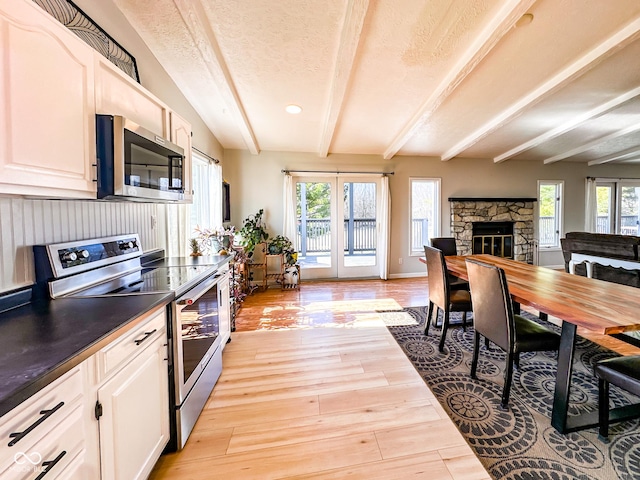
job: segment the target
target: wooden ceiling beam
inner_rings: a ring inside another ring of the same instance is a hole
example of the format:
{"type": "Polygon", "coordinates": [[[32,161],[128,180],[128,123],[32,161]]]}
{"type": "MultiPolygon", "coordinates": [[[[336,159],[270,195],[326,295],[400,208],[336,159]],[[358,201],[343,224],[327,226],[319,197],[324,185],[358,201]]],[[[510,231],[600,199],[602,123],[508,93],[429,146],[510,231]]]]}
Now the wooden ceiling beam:
{"type": "Polygon", "coordinates": [[[390,159],[398,152],[421,126],[425,124],[438,107],[451,95],[458,86],[477,66],[513,26],[529,9],[535,2],[535,0],[510,0],[505,2],[503,6],[498,13],[486,26],[470,47],[463,55],[438,86],[426,99],[417,111],[398,133],[384,153],[384,159],[390,159]]]}
{"type": "Polygon", "coordinates": [[[606,58],[617,52],[621,48],[640,38],[640,17],[624,27],[551,78],[496,116],[445,152],[440,159],[446,161],[458,155],[523,113],[528,108],[551,95],[597,65],[606,58]]]}
{"type": "Polygon", "coordinates": [[[233,80],[223,56],[207,15],[200,1],[188,0],[173,0],[205,64],[212,79],[219,90],[230,113],[237,125],[248,150],[256,156],[260,152],[258,142],[243,106],[233,80]]]}

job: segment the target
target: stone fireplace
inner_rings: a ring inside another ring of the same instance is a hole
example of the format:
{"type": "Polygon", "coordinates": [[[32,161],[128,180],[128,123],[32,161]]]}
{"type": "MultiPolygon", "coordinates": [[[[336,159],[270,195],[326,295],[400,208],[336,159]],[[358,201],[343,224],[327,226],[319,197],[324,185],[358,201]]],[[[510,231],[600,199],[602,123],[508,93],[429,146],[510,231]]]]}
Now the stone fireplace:
{"type": "Polygon", "coordinates": [[[451,232],[456,241],[459,255],[466,255],[482,252],[494,254],[530,263],[534,262],[534,202],[538,200],[534,198],[449,198],[451,213],[451,232]]]}

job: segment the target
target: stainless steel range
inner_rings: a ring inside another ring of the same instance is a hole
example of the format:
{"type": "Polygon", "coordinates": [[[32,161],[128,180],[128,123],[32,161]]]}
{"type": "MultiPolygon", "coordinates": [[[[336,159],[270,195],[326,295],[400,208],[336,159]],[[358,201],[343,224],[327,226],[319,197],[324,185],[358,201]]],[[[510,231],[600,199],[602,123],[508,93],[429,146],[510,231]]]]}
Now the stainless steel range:
{"type": "Polygon", "coordinates": [[[45,292],[52,299],[64,297],[112,297],[174,291],[175,299],[168,308],[168,340],[170,347],[169,371],[170,375],[172,415],[172,437],[169,449],[182,449],[222,370],[222,341],[228,341],[228,328],[224,339],[220,329],[221,322],[228,325],[228,259],[224,257],[211,257],[199,264],[197,260],[177,258],[165,259],[152,255],[148,264],[142,264],[142,249],[138,235],[132,234],[34,247],[37,286],[40,292],[45,292]]]}

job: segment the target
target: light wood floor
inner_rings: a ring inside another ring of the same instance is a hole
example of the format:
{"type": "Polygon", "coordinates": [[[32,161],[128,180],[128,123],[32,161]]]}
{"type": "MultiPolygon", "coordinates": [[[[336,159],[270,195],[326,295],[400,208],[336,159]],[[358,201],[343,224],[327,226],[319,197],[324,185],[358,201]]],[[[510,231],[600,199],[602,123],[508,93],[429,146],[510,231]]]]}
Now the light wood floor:
{"type": "Polygon", "coordinates": [[[163,456],[150,476],[154,479],[261,479],[312,478],[335,479],[349,478],[372,479],[489,479],[487,473],[384,326],[376,310],[392,310],[407,306],[425,305],[427,301],[426,278],[408,280],[336,282],[303,282],[299,291],[283,291],[274,288],[249,296],[238,317],[235,331],[223,354],[223,372],[185,448],[181,452],[163,456]]]}

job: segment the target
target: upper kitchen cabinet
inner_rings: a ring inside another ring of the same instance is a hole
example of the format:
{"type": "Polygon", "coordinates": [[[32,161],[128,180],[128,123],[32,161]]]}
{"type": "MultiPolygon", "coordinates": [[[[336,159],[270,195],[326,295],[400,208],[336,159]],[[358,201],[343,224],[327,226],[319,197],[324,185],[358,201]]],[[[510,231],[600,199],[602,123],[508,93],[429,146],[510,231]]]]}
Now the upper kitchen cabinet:
{"type": "Polygon", "coordinates": [[[137,83],[97,52],[95,56],[96,80],[96,110],[98,114],[120,115],[164,138],[170,139],[169,124],[169,109],[164,103],[143,87],[137,83]]]}
{"type": "Polygon", "coordinates": [[[184,187],[185,201],[190,203],[192,199],[192,180],[191,155],[192,145],[191,124],[174,112],[170,112],[170,126],[171,130],[170,141],[183,148],[185,157],[184,166],[184,187]]]}
{"type": "Polygon", "coordinates": [[[95,108],[93,51],[72,33],[33,3],[26,0],[0,1],[0,34],[2,49],[0,60],[0,193],[73,198],[96,198],[95,171],[95,108]]]}

